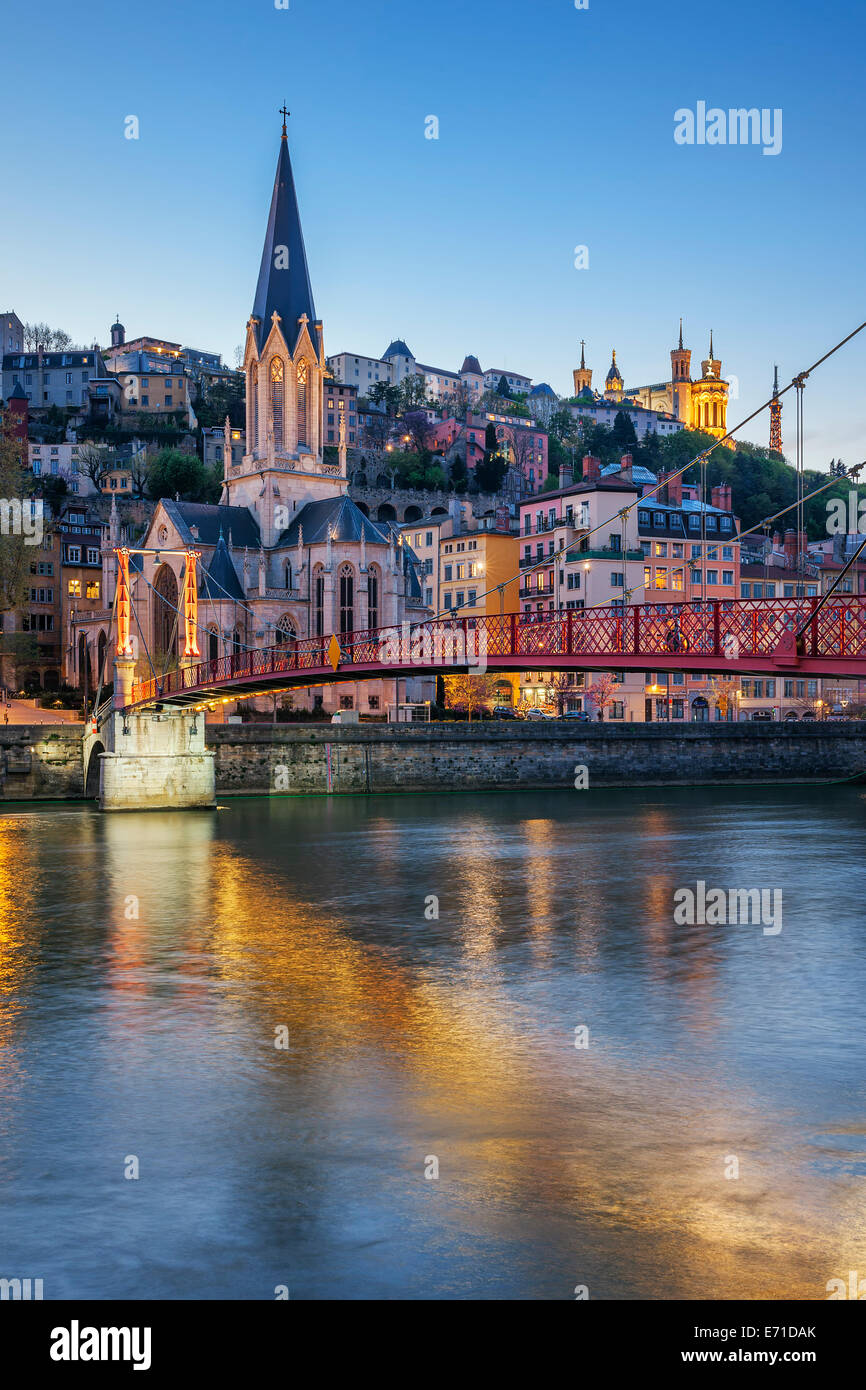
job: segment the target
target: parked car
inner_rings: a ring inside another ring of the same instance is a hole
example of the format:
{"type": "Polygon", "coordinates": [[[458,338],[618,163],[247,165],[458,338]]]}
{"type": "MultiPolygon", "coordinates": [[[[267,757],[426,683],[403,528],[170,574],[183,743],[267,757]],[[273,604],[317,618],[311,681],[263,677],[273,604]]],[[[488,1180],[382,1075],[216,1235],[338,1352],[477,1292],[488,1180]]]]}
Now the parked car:
{"type": "Polygon", "coordinates": [[[496,719],[516,719],[518,715],[512,706],[498,705],[492,709],[492,717],[496,719]]]}
{"type": "Polygon", "coordinates": [[[532,708],[526,711],[526,720],[549,720],[554,717],[540,708],[532,708]]]}
{"type": "Polygon", "coordinates": [[[592,722],[590,714],[587,712],[582,710],[580,711],[566,711],[562,717],[565,719],[582,722],[592,722]]]}
{"type": "Polygon", "coordinates": [[[751,718],[751,722],[773,722],[773,714],[771,711],[763,710],[758,710],[752,713],[751,718]]]}

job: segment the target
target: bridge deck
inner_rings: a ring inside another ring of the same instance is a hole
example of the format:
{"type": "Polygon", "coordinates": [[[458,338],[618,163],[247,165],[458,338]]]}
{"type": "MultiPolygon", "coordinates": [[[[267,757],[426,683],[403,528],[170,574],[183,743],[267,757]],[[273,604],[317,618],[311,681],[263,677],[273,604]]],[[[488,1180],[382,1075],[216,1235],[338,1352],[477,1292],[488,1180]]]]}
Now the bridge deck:
{"type": "Polygon", "coordinates": [[[231,695],[383,677],[446,674],[456,671],[571,670],[704,672],[727,675],[766,674],[866,678],[866,597],[832,601],[817,613],[819,599],[749,600],[564,610],[538,615],[512,614],[474,618],[451,618],[348,634],[310,638],[197,663],[134,685],[131,708],[156,701],[170,705],[198,704],[231,695]]]}

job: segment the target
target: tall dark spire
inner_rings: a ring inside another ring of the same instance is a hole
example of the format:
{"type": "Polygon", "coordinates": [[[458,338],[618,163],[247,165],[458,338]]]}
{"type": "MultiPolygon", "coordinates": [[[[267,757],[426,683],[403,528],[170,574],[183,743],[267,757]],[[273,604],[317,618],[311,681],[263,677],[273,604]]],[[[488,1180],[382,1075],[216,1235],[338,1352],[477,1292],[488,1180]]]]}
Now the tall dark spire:
{"type": "Polygon", "coordinates": [[[709,359],[714,361],[713,342],[713,332],[711,328],[710,332],[709,353],[709,359]]]}
{"type": "Polygon", "coordinates": [[[778,377],[778,365],[775,365],[774,370],[774,382],[773,395],[774,397],[778,396],[779,392],[778,377]]]}
{"type": "Polygon", "coordinates": [[[680,317],[679,324],[679,337],[678,346],[679,350],[683,350],[683,336],[682,317],[680,317]]]}
{"type": "Polygon", "coordinates": [[[260,352],[271,330],[273,312],[279,313],[283,333],[290,350],[294,350],[299,331],[298,319],[306,313],[311,333],[316,317],[286,133],[284,106],[283,131],[259,275],[252,312],[259,321],[256,334],[260,352]]]}
{"type": "Polygon", "coordinates": [[[581,339],[581,359],[580,366],[583,371],[585,368],[585,362],[584,353],[585,341],[581,339]]]}

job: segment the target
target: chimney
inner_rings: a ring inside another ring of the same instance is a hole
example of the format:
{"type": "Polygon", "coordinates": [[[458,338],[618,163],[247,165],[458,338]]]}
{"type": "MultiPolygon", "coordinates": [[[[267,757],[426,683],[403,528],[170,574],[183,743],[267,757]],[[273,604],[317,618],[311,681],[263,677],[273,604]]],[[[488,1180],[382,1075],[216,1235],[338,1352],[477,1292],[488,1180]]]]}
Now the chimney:
{"type": "Polygon", "coordinates": [[[601,462],[598,457],[588,454],[583,457],[582,464],[582,476],[585,481],[594,481],[601,477],[601,462]]]}
{"type": "Polygon", "coordinates": [[[713,506],[725,511],[731,511],[732,497],[731,486],[726,483],[721,483],[713,487],[711,493],[711,502],[713,506]]]}
{"type": "Polygon", "coordinates": [[[463,514],[460,501],[456,498],[450,498],[448,508],[452,523],[452,535],[461,535],[463,514]]]}
{"type": "Polygon", "coordinates": [[[782,541],[781,535],[779,531],[774,531],[772,538],[772,546],[773,550],[778,551],[781,549],[782,541]]]}
{"type": "Polygon", "coordinates": [[[620,474],[621,480],[629,483],[633,483],[633,475],[632,471],[633,465],[633,457],[631,453],[623,453],[620,464],[620,474]]]}
{"type": "Polygon", "coordinates": [[[560,488],[564,489],[573,486],[573,463],[571,461],[562,463],[560,470],[560,488]]]}
{"type": "Polygon", "coordinates": [[[682,475],[671,477],[664,471],[659,474],[658,480],[661,486],[660,491],[660,500],[672,506],[682,506],[683,492],[682,475]]]}
{"type": "Polygon", "coordinates": [[[794,568],[796,564],[797,544],[797,532],[793,529],[786,529],[784,539],[784,551],[788,568],[794,568]]]}

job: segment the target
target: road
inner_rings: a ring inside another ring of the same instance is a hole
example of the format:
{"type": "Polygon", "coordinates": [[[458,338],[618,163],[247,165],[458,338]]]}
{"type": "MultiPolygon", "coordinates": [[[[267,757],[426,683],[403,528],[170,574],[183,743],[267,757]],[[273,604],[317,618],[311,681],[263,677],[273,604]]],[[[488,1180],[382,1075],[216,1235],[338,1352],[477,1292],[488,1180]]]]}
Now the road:
{"type": "Polygon", "coordinates": [[[14,699],[8,705],[0,704],[0,727],[11,725],[55,724],[81,723],[80,711],[43,709],[35,707],[35,701],[14,699]]]}

